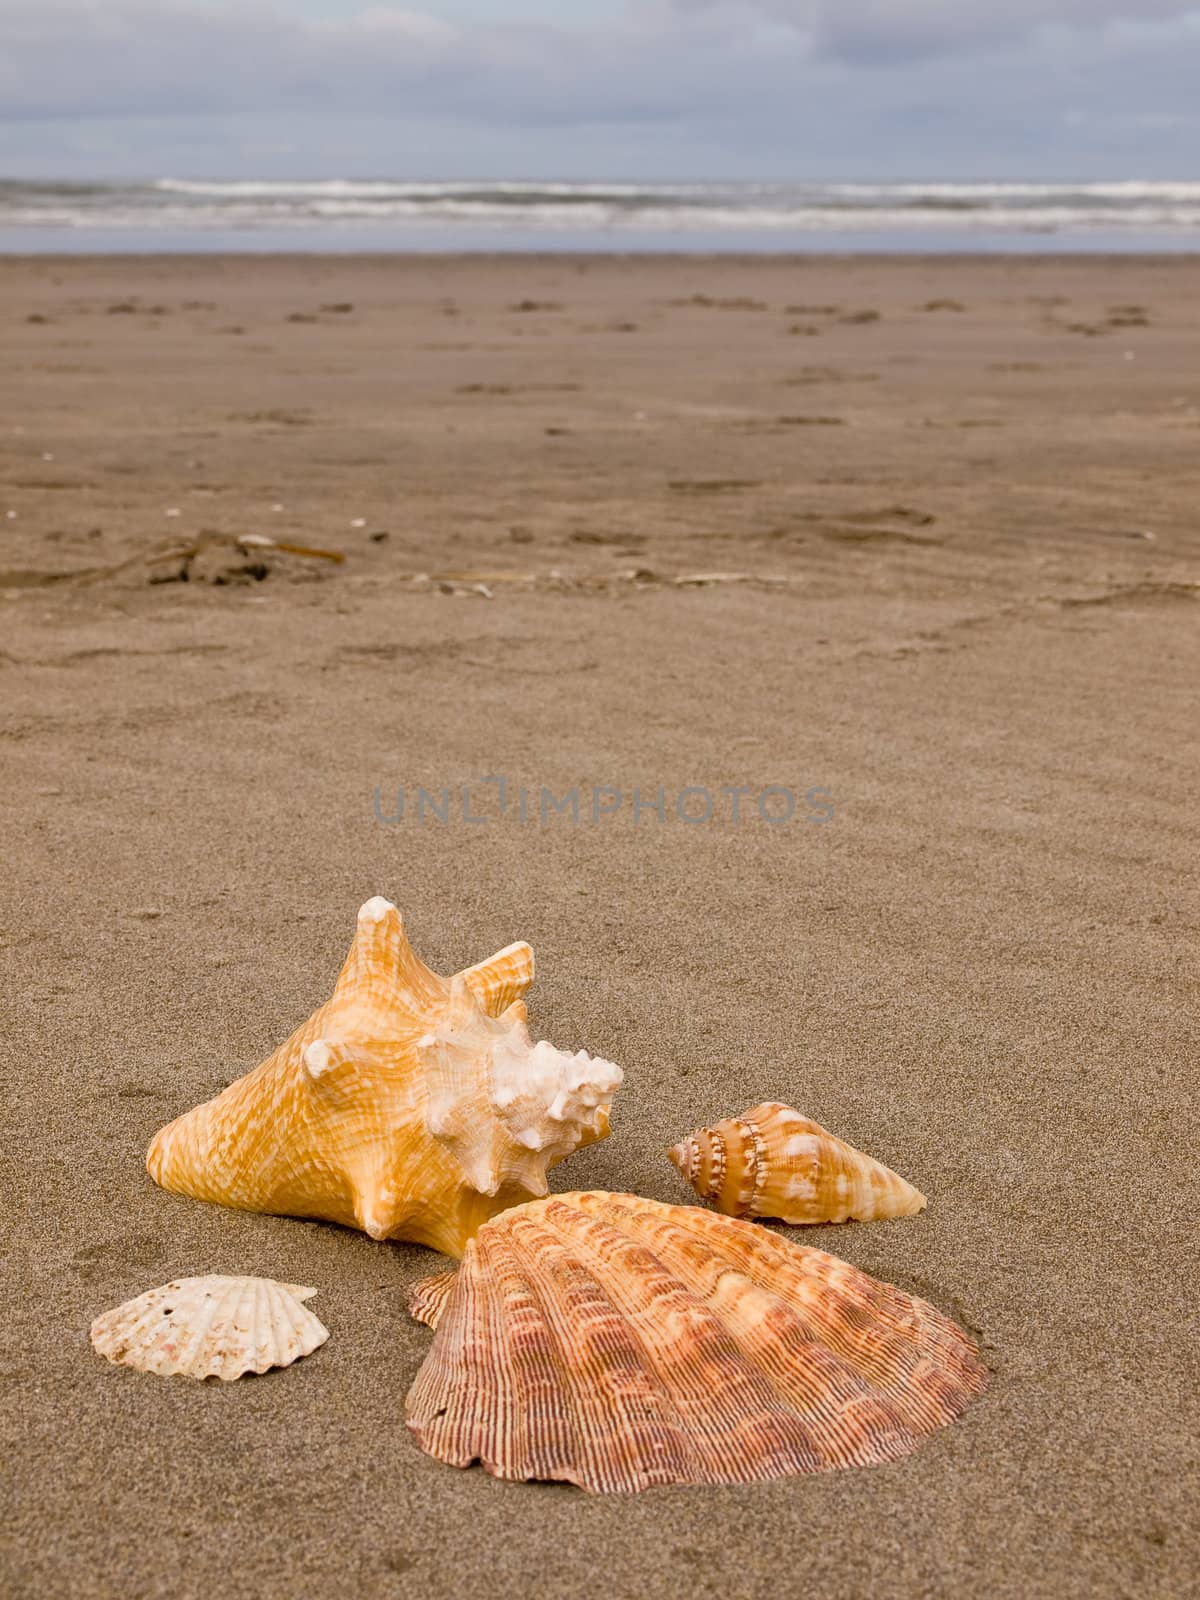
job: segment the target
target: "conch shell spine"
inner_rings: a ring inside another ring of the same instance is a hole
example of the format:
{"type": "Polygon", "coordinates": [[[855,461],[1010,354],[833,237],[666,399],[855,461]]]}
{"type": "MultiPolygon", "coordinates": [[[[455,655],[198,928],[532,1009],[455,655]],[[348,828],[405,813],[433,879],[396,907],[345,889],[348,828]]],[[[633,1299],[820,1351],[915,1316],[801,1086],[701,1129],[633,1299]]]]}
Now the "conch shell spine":
{"type": "Polygon", "coordinates": [[[463,971],[461,978],[476,992],[488,1016],[498,1017],[519,1001],[532,984],[535,974],[534,953],[526,942],[517,942],[506,947],[485,961],[463,971]]]}
{"type": "Polygon", "coordinates": [[[924,1208],[926,1197],[890,1169],[841,1140],[795,1110],[779,1103],[765,1103],[713,1126],[697,1130],[668,1151],[669,1158],[702,1199],[711,1201],[718,1211],[735,1218],[776,1218],[795,1225],[911,1216],[924,1208]]]}

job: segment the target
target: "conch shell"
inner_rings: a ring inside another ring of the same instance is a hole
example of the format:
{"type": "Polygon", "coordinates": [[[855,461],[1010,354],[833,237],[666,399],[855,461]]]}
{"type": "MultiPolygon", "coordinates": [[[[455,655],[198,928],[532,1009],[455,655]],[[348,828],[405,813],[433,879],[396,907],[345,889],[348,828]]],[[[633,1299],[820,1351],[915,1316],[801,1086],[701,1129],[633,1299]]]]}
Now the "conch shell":
{"type": "Polygon", "coordinates": [[[320,1218],[360,1228],[376,1239],[403,1238],[457,1256],[481,1222],[515,1203],[547,1193],[546,1170],[580,1146],[605,1137],[612,1094],[623,1078],[619,1067],[581,1051],[572,1055],[530,1040],[521,996],[533,980],[533,951],[521,942],[448,980],[434,974],[412,953],[397,908],[378,896],[360,908],[356,937],[330,1000],[261,1065],[217,1096],[160,1130],[147,1152],[149,1174],[167,1190],[241,1209],[320,1218]]]}
{"type": "Polygon", "coordinates": [[[894,1460],[912,1453],[926,1435],[957,1417],[984,1386],[985,1370],[968,1335],[935,1308],[823,1252],[793,1244],[771,1232],[694,1207],[675,1207],[624,1194],[589,1192],[557,1195],[511,1209],[482,1227],[468,1246],[460,1268],[417,1285],[411,1309],[437,1333],[406,1401],[408,1426],[425,1452],[460,1468],[479,1460],[490,1475],[510,1479],[565,1480],[592,1492],[637,1491],[653,1485],[739,1483],[894,1460]]]}
{"type": "Polygon", "coordinates": [[[89,1332],[94,1349],[112,1362],[165,1376],[180,1375],[202,1380],[211,1376],[230,1382],[250,1372],[261,1373],[273,1367],[286,1367],[321,1346],[329,1337],[328,1330],[302,1303],[318,1291],[262,1278],[210,1275],[177,1280],[152,1290],[97,1317],[89,1332]]]}
{"type": "Polygon", "coordinates": [[[669,1158],[702,1199],[711,1200],[719,1212],[739,1218],[773,1217],[791,1224],[878,1220],[916,1214],[926,1206],[926,1197],[890,1169],[835,1137],[820,1125],[781,1103],[765,1103],[711,1127],[699,1129],[668,1151],[669,1158]]]}

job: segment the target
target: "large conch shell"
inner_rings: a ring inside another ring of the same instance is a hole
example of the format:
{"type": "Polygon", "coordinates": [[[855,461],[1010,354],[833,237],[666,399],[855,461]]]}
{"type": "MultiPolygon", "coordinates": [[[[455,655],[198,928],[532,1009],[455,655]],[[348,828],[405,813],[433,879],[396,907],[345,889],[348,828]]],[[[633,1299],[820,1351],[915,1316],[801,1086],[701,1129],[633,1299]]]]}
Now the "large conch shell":
{"type": "Polygon", "coordinates": [[[149,1291],[97,1317],[89,1332],[94,1349],[110,1361],[164,1376],[179,1375],[202,1380],[211,1376],[231,1382],[249,1372],[260,1374],[273,1367],[286,1367],[321,1346],[329,1337],[328,1330],[302,1303],[318,1291],[262,1278],[210,1275],[181,1279],[149,1291]]]}
{"type": "Polygon", "coordinates": [[[510,1210],[482,1227],[468,1246],[460,1268],[418,1284],[410,1307],[437,1333],[407,1398],[408,1425],[426,1452],[459,1468],[478,1461],[499,1478],[565,1480],[592,1492],[635,1491],[654,1485],[739,1483],[894,1460],[913,1452],[923,1437],[958,1416],[984,1385],[985,1370],[969,1337],[935,1308],[821,1251],[797,1246],[771,1232],[694,1207],[674,1207],[628,1195],[592,1192],[557,1195],[510,1210]]]}
{"type": "Polygon", "coordinates": [[[849,1219],[867,1221],[913,1215],[925,1208],[926,1197],[890,1169],[837,1138],[820,1125],[781,1103],[765,1103],[713,1126],[699,1129],[668,1151],[669,1158],[702,1199],[711,1201],[719,1212],[739,1218],[776,1218],[791,1224],[839,1223],[849,1219]]]}
{"type": "Polygon", "coordinates": [[[435,975],[413,954],[396,907],[377,896],[360,909],[356,937],[330,1000],[261,1065],[217,1096],[160,1130],[148,1150],[147,1165],[152,1177],[167,1190],[241,1209],[322,1218],[362,1229],[376,1239],[404,1238],[456,1256],[482,1221],[513,1204],[547,1193],[546,1170],[580,1146],[606,1136],[611,1098],[623,1075],[613,1063],[530,1040],[521,996],[533,979],[533,954],[527,944],[517,943],[450,980],[435,975]]]}

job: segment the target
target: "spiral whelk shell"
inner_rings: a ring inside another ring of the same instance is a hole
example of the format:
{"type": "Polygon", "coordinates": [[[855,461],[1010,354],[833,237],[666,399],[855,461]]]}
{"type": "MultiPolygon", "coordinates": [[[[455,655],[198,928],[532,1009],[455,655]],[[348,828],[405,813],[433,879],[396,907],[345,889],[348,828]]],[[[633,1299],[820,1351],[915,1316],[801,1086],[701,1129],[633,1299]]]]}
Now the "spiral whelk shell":
{"type": "Polygon", "coordinates": [[[916,1450],[922,1438],[957,1417],[984,1386],[985,1370],[968,1335],[935,1308],[821,1251],[798,1246],[768,1231],[697,1208],[670,1206],[628,1195],[588,1192],[553,1196],[508,1210],[477,1231],[456,1274],[441,1273],[415,1288],[413,1313],[435,1328],[434,1341],[407,1397],[408,1425],[423,1450],[452,1466],[481,1465],[499,1478],[563,1480],[593,1492],[636,1491],[655,1485],[739,1483],[896,1460],[916,1450]]]}
{"type": "Polygon", "coordinates": [[[796,1224],[866,1221],[914,1215],[926,1206],[925,1196],[892,1170],[849,1145],[788,1106],[776,1102],[758,1105],[739,1116],[695,1131],[668,1152],[669,1158],[702,1199],[710,1201],[722,1214],[740,1218],[773,1218],[796,1224]]]}
{"type": "Polygon", "coordinates": [[[611,1098],[623,1075],[612,1062],[530,1041],[522,995],[533,980],[533,952],[521,942],[448,980],[430,971],[411,950],[397,907],[378,896],[360,908],[355,939],[330,999],[261,1065],[214,1098],[158,1131],[146,1157],[151,1176],[167,1190],[236,1208],[325,1219],[361,1229],[373,1237],[409,1239],[456,1256],[481,1222],[507,1207],[548,1192],[546,1171],[573,1151],[606,1135],[611,1098]]]}
{"type": "Polygon", "coordinates": [[[273,1367],[286,1367],[325,1343],[329,1332],[302,1302],[316,1295],[317,1289],[285,1284],[264,1278],[211,1275],[180,1279],[147,1292],[95,1318],[89,1334],[95,1351],[110,1361],[163,1376],[180,1375],[202,1380],[211,1376],[230,1382],[250,1372],[261,1374],[273,1367]]]}

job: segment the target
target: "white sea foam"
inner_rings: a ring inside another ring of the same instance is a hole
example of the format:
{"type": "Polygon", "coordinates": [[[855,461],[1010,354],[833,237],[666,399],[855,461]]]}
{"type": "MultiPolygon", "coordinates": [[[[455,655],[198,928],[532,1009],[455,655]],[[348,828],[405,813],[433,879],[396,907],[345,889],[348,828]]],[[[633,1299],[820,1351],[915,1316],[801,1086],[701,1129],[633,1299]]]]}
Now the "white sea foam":
{"type": "Polygon", "coordinates": [[[0,182],[0,229],[245,236],[249,244],[263,231],[317,235],[366,229],[402,243],[432,232],[484,243],[488,235],[630,240],[645,236],[776,238],[852,234],[973,237],[1143,235],[1200,236],[1200,181],[1113,181],[1082,183],[980,182],[663,184],[536,182],[439,182],[384,179],[262,180],[203,180],[163,178],[142,183],[0,182]]]}

